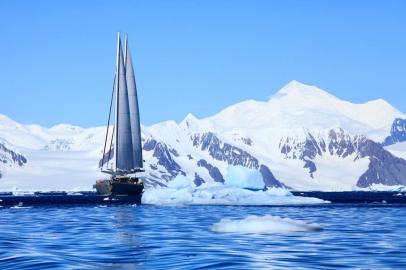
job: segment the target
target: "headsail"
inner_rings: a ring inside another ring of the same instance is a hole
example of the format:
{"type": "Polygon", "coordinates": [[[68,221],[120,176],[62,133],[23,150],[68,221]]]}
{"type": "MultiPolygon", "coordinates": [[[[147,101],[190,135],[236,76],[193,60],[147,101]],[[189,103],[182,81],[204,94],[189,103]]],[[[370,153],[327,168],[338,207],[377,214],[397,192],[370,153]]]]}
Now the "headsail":
{"type": "Polygon", "coordinates": [[[138,100],[137,91],[133,66],[131,54],[128,44],[128,38],[126,35],[125,48],[125,67],[126,77],[128,96],[129,109],[130,115],[131,131],[132,139],[133,166],[136,171],[143,168],[142,148],[141,141],[141,137],[140,122],[138,100]]]}
{"type": "Polygon", "coordinates": [[[130,112],[126,79],[123,57],[120,35],[119,32],[118,39],[117,64],[116,71],[117,76],[116,85],[116,120],[115,127],[116,125],[115,140],[115,161],[116,173],[123,173],[123,174],[132,172],[134,168],[133,155],[133,150],[130,117],[130,112]]]}

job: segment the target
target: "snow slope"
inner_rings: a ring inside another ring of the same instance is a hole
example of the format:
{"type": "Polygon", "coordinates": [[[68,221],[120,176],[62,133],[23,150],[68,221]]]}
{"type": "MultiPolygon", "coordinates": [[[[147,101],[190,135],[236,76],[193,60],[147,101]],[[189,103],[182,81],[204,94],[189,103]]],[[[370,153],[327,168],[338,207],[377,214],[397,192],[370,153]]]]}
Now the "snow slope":
{"type": "MultiPolygon", "coordinates": [[[[401,172],[406,168],[402,161],[398,162],[397,157],[404,158],[406,149],[395,144],[384,148],[379,145],[389,135],[395,119],[405,119],[405,115],[383,100],[375,100],[360,104],[354,104],[340,99],[316,87],[293,81],[285,86],[267,101],[259,101],[249,100],[233,105],[210,117],[199,119],[189,113],[181,123],[168,121],[149,126],[142,126],[142,137],[146,172],[142,175],[148,186],[166,186],[174,179],[179,176],[189,179],[197,186],[204,184],[223,184],[230,176],[230,168],[241,167],[256,171],[261,175],[265,186],[310,190],[350,190],[359,188],[360,179],[364,176],[367,184],[395,184],[387,179],[372,177],[375,172],[383,169],[371,161],[380,159],[399,164],[393,170],[401,172]]],[[[0,114],[0,141],[28,159],[27,163],[17,167],[11,163],[1,167],[0,190],[89,190],[96,179],[102,177],[97,166],[101,155],[106,127],[85,128],[64,124],[48,128],[35,125],[22,125],[0,114]]],[[[396,175],[396,184],[403,184],[406,180],[400,175],[396,175]]],[[[381,175],[391,175],[390,171],[381,175]]]]}
{"type": "Polygon", "coordinates": [[[218,131],[227,131],[231,129],[241,128],[246,129],[261,129],[270,128],[274,131],[276,130],[285,135],[291,134],[292,129],[300,129],[305,128],[316,131],[323,130],[328,130],[334,128],[339,127],[352,134],[373,134],[375,140],[382,141],[389,132],[391,126],[394,119],[398,117],[404,118],[405,116],[385,101],[380,99],[371,101],[363,104],[355,104],[341,100],[334,96],[314,86],[306,85],[296,81],[291,81],[273,96],[268,102],[254,101],[252,100],[239,103],[229,107],[217,114],[211,117],[201,120],[207,125],[214,125],[218,131]]]}

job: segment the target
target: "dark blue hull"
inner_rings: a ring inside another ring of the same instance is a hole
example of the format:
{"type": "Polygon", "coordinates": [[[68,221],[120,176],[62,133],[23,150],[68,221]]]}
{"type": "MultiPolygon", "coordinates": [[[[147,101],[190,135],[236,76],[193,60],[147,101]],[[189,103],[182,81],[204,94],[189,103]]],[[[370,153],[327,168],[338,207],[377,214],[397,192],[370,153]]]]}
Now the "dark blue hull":
{"type": "Polygon", "coordinates": [[[50,205],[77,204],[75,205],[84,204],[141,204],[141,198],[142,194],[135,196],[113,196],[99,195],[94,192],[87,192],[80,194],[69,194],[62,192],[54,193],[38,193],[27,195],[13,195],[10,193],[4,193],[0,194],[0,206],[13,206],[46,205],[50,205]]]}
{"type": "MultiPolygon", "coordinates": [[[[37,193],[26,195],[14,195],[11,193],[0,193],[0,206],[10,206],[49,205],[59,205],[102,204],[106,205],[115,204],[141,204],[141,200],[142,194],[134,196],[124,195],[99,195],[95,192],[83,192],[76,194],[69,194],[65,192],[37,192],[37,193]]],[[[342,191],[334,192],[312,191],[290,191],[294,196],[311,197],[322,199],[334,203],[346,203],[350,204],[363,203],[361,204],[370,203],[406,204],[406,192],[380,191],[342,191]]]]}

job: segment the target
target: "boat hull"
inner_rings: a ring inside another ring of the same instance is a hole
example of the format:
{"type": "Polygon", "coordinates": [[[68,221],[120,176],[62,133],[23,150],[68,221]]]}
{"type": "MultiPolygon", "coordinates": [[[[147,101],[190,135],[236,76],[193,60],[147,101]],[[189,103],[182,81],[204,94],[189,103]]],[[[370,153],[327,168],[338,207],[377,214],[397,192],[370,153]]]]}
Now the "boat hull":
{"type": "Polygon", "coordinates": [[[91,204],[104,205],[131,204],[141,204],[141,194],[134,196],[114,196],[100,195],[95,192],[86,192],[75,194],[62,193],[51,194],[53,193],[39,193],[23,195],[4,194],[0,194],[0,207],[4,206],[6,207],[15,206],[22,207],[20,206],[43,205],[55,206],[60,205],[87,205],[91,204]]]}
{"type": "Polygon", "coordinates": [[[144,186],[141,184],[135,184],[123,182],[112,182],[111,185],[111,193],[115,195],[120,195],[137,196],[142,194],[144,186]]]}
{"type": "Polygon", "coordinates": [[[118,196],[122,195],[131,196],[141,196],[144,188],[144,185],[141,183],[134,183],[126,181],[103,180],[100,181],[97,181],[95,185],[93,186],[97,189],[96,190],[99,195],[114,195],[118,196]]]}

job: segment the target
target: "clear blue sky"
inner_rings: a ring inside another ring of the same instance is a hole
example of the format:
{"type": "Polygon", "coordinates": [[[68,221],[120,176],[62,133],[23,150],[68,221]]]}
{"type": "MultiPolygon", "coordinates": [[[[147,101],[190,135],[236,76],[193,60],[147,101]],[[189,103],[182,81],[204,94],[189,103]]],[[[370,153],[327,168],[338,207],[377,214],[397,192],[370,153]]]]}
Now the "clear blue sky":
{"type": "Polygon", "coordinates": [[[199,117],[209,116],[230,105],[246,99],[266,100],[282,86],[293,79],[318,86],[341,98],[355,102],[364,102],[371,99],[384,98],[402,111],[406,113],[406,1],[351,1],[339,0],[335,1],[315,0],[310,1],[232,0],[113,1],[51,0],[1,0],[0,5],[0,112],[22,123],[36,123],[47,126],[59,123],[70,123],[87,127],[105,124],[114,71],[117,31],[128,32],[136,70],[142,122],[147,125],[170,119],[181,121],[189,111],[199,117]]]}

